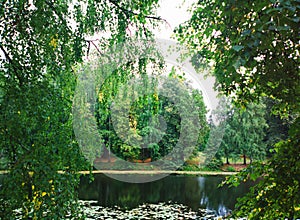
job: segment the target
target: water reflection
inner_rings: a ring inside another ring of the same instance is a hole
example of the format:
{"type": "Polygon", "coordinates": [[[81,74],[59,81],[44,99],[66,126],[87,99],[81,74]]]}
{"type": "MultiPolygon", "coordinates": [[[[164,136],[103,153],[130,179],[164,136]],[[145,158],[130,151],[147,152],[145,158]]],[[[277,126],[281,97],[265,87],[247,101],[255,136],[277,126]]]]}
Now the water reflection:
{"type": "Polygon", "coordinates": [[[143,203],[149,203],[168,202],[170,201],[184,204],[195,210],[199,208],[207,208],[215,211],[220,215],[226,215],[229,211],[233,209],[237,198],[245,194],[253,183],[247,182],[236,188],[230,188],[226,187],[218,188],[218,185],[226,178],[219,176],[198,177],[188,176],[168,176],[157,181],[145,183],[133,183],[121,182],[110,178],[104,175],[98,174],[93,182],[90,183],[88,177],[82,177],[79,192],[80,199],[89,200],[98,200],[99,205],[108,207],[117,205],[123,208],[133,208],[143,203]]]}

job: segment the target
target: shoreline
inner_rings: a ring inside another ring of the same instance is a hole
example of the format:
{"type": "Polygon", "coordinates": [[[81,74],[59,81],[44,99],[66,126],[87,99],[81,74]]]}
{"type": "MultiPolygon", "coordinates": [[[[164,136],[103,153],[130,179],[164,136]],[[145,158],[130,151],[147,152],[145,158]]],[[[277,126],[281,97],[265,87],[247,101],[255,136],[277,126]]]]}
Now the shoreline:
{"type": "MultiPolygon", "coordinates": [[[[219,175],[224,176],[228,176],[237,174],[239,172],[235,172],[215,171],[182,171],[162,170],[93,170],[91,173],[94,174],[106,174],[125,175],[157,175],[161,174],[178,175],[186,175],[201,176],[205,175],[206,176],[217,176],[219,175]]],[[[90,171],[80,171],[77,173],[85,175],[90,174],[90,173],[90,171]]],[[[0,170],[0,175],[2,174],[6,174],[10,171],[4,170],[0,170]]],[[[58,171],[59,173],[63,173],[63,171],[58,171]]]]}
{"type": "MultiPolygon", "coordinates": [[[[220,175],[234,175],[238,173],[239,172],[234,172],[214,171],[181,171],[163,170],[96,170],[91,172],[94,174],[111,174],[122,175],[127,174],[146,175],[157,175],[161,174],[178,175],[196,175],[194,176],[201,175],[209,175],[213,176],[220,175]]],[[[85,175],[91,173],[88,171],[80,171],[79,173],[85,175]]]]}

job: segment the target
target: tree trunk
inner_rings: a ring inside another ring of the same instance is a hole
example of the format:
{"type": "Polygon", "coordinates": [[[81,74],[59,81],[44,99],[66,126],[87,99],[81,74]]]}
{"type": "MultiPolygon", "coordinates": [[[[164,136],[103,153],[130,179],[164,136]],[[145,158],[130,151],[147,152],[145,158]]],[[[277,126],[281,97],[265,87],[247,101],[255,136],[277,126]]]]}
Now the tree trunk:
{"type": "Polygon", "coordinates": [[[226,157],[226,164],[229,165],[230,163],[229,164],[229,159],[230,158],[226,157]]]}
{"type": "Polygon", "coordinates": [[[246,155],[244,153],[243,157],[244,161],[243,164],[246,165],[246,155]]]}
{"type": "Polygon", "coordinates": [[[109,159],[110,155],[109,149],[106,148],[108,147],[104,147],[103,150],[102,158],[109,159]]]}
{"type": "Polygon", "coordinates": [[[111,153],[110,148],[109,146],[108,153],[108,161],[111,162],[111,156],[110,158],[111,153]]]}

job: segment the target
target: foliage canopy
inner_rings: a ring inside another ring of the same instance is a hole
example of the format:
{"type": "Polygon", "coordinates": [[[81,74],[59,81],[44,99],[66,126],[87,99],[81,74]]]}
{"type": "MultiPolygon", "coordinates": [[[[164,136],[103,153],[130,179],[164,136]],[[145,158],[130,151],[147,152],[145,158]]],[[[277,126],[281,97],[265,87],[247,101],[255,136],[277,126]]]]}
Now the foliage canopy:
{"type": "MultiPolygon", "coordinates": [[[[299,142],[300,84],[299,45],[300,41],[299,16],[300,1],[296,0],[252,1],[217,1],[204,0],[196,2],[191,9],[192,15],[191,19],[181,25],[176,29],[175,33],[179,41],[190,49],[189,54],[193,56],[194,67],[200,68],[204,62],[213,61],[213,72],[217,79],[217,88],[226,95],[232,97],[238,106],[242,107],[250,101],[257,100],[263,95],[275,100],[276,105],[273,109],[273,113],[278,114],[282,117],[289,117],[292,124],[289,131],[289,138],[279,141],[275,149],[276,153],[266,164],[258,164],[249,168],[242,176],[241,181],[248,176],[255,178],[263,174],[264,178],[242,202],[238,213],[243,216],[248,215],[254,219],[287,218],[292,219],[300,216],[300,208],[299,187],[300,183],[299,178],[300,174],[299,157],[300,153],[299,142]]],[[[231,182],[237,182],[234,177],[231,182]]]]}
{"type": "Polygon", "coordinates": [[[33,219],[45,219],[80,218],[77,203],[76,189],[79,179],[76,173],[85,164],[82,158],[73,132],[71,108],[77,77],[74,71],[75,64],[83,60],[85,53],[89,55],[92,46],[98,52],[103,54],[107,47],[127,40],[132,33],[138,38],[151,36],[149,28],[162,19],[152,15],[153,9],[157,7],[157,0],[141,1],[117,1],[113,0],[93,1],[94,0],[73,2],[67,1],[0,1],[0,33],[1,39],[0,48],[2,57],[0,65],[0,121],[1,153],[6,162],[6,167],[9,171],[0,190],[1,195],[0,204],[0,219],[15,219],[16,209],[20,209],[19,217],[33,219]],[[95,33],[100,34],[101,38],[97,42],[89,39],[95,33]],[[59,169],[64,173],[58,173],[59,169]]]}

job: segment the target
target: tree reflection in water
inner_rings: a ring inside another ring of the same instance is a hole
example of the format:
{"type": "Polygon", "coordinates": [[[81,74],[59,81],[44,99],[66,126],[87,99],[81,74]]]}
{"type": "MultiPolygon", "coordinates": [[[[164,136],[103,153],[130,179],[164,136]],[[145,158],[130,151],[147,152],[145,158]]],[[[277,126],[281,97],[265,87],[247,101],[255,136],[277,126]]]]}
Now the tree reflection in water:
{"type": "Polygon", "coordinates": [[[233,209],[237,198],[243,196],[253,184],[252,182],[247,182],[236,188],[230,188],[226,187],[218,188],[218,185],[226,178],[221,176],[193,177],[195,176],[168,176],[157,181],[145,183],[133,183],[121,182],[101,174],[96,174],[94,182],[89,183],[89,176],[82,177],[79,192],[80,199],[87,200],[97,200],[99,205],[106,207],[112,207],[116,205],[125,209],[130,209],[144,203],[172,202],[184,204],[195,210],[199,208],[205,208],[216,211],[220,215],[226,215],[229,211],[233,209]]]}

